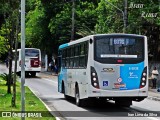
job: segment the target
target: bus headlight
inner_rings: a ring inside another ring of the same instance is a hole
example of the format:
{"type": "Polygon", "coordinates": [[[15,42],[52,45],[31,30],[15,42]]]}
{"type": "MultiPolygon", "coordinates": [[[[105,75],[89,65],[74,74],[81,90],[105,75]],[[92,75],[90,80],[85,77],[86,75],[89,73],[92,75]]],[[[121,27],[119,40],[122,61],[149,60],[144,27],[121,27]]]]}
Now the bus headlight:
{"type": "Polygon", "coordinates": [[[144,73],[143,72],[143,76],[146,76],[148,74],[144,73]]]}
{"type": "Polygon", "coordinates": [[[94,77],[93,80],[94,81],[98,80],[94,77]]]}
{"type": "Polygon", "coordinates": [[[92,76],[96,76],[96,72],[95,74],[93,71],[92,76]]]}
{"type": "Polygon", "coordinates": [[[143,82],[142,85],[143,86],[146,84],[143,82]]]}
{"type": "Polygon", "coordinates": [[[94,83],[95,88],[97,85],[97,83],[94,83]]]}
{"type": "Polygon", "coordinates": [[[100,88],[99,85],[98,76],[96,71],[94,67],[91,66],[91,75],[90,73],[91,77],[91,82],[92,86],[98,89],[100,88]]]}
{"type": "Polygon", "coordinates": [[[141,77],[140,86],[138,87],[142,88],[146,86],[147,82],[147,68],[146,66],[143,70],[142,75],[141,73],[141,77]]]}
{"type": "Polygon", "coordinates": [[[146,80],[143,76],[142,80],[145,81],[146,80]]]}

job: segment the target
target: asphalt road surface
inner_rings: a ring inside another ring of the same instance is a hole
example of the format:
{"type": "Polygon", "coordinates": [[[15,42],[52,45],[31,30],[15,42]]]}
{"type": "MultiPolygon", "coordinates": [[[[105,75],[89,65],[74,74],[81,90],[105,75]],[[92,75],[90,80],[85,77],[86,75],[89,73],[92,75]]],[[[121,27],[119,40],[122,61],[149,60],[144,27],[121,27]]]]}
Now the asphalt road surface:
{"type": "Polygon", "coordinates": [[[160,102],[148,99],[146,99],[141,102],[133,102],[133,104],[130,108],[124,107],[119,107],[114,104],[114,102],[110,101],[89,101],[92,102],[89,106],[85,107],[77,107],[75,103],[75,99],[71,98],[70,100],[65,100],[63,94],[59,93],[58,94],[58,89],[57,76],[49,75],[43,73],[39,73],[36,78],[26,78],[26,82],[25,85],[26,85],[44,102],[52,113],[56,116],[62,118],[60,119],[83,120],[111,120],[160,120],[160,117],[156,117],[160,115],[160,102]]]}

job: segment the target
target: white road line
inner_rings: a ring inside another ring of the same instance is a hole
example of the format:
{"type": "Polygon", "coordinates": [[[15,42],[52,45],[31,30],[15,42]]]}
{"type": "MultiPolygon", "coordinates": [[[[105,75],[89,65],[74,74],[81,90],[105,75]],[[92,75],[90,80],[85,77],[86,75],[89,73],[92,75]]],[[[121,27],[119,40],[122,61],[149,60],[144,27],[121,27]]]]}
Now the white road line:
{"type": "MultiPolygon", "coordinates": [[[[35,95],[45,106],[48,110],[48,111],[52,111],[43,101],[39,98],[35,92],[39,92],[38,91],[34,91],[30,88],[29,88],[35,95]]],[[[55,120],[62,120],[58,117],[54,117],[57,119],[55,120]]]]}
{"type": "Polygon", "coordinates": [[[51,80],[46,78],[42,78],[46,80],[57,84],[59,82],[51,80]]]}

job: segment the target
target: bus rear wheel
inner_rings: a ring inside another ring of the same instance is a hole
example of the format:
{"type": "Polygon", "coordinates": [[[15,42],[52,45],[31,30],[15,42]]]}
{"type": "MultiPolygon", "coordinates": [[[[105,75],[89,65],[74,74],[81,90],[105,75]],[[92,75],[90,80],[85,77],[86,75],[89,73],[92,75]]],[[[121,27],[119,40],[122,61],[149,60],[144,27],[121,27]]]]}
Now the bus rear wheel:
{"type": "Polygon", "coordinates": [[[79,89],[77,85],[75,93],[76,105],[80,107],[82,107],[84,104],[84,100],[82,99],[80,99],[79,89]]]}
{"type": "Polygon", "coordinates": [[[30,73],[32,77],[35,77],[36,76],[36,72],[32,72],[30,73]]]}
{"type": "Polygon", "coordinates": [[[19,76],[21,76],[21,72],[17,72],[17,74],[16,72],[17,76],[21,77],[19,76]]]}

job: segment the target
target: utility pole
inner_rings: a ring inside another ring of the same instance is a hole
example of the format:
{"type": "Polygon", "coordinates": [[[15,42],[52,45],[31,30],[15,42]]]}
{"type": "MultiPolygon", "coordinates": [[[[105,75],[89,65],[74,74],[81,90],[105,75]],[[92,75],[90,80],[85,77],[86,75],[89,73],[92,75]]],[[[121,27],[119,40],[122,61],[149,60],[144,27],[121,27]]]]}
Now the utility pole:
{"type": "Polygon", "coordinates": [[[124,33],[127,32],[127,18],[128,20],[127,15],[128,17],[127,12],[128,4],[127,6],[128,2],[127,0],[124,0],[124,7],[125,5],[124,10],[124,33]]]}
{"type": "Polygon", "coordinates": [[[24,120],[25,120],[25,86],[24,87],[25,81],[25,0],[21,0],[21,113],[24,114],[24,115],[22,115],[21,119],[24,120]]]}
{"type": "Polygon", "coordinates": [[[72,0],[72,22],[71,35],[71,40],[74,40],[75,29],[74,25],[75,27],[75,0],[72,0]]]}

